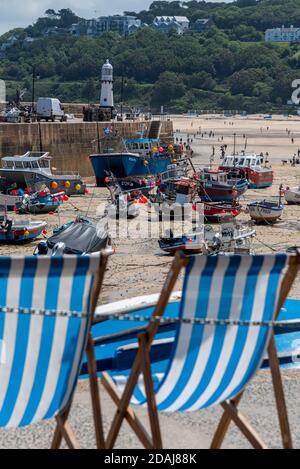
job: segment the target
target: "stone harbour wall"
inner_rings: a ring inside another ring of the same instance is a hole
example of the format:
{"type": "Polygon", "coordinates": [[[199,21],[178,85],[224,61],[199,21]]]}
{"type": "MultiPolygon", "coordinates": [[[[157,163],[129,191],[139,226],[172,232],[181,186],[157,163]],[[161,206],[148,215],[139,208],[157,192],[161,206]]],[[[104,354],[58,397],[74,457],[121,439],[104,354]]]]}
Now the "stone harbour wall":
{"type": "MultiPolygon", "coordinates": [[[[49,152],[53,158],[53,166],[59,171],[69,171],[78,172],[84,177],[89,177],[94,175],[89,160],[89,155],[98,152],[98,141],[104,134],[104,128],[113,125],[119,135],[128,138],[132,138],[136,137],[138,132],[143,131],[147,136],[150,126],[150,122],[125,122],[105,123],[101,122],[97,123],[74,122],[62,123],[43,123],[19,124],[14,124],[0,123],[0,157],[23,154],[29,150],[49,152]]],[[[167,144],[173,141],[173,122],[168,120],[162,122],[161,137],[162,142],[167,144]]]]}

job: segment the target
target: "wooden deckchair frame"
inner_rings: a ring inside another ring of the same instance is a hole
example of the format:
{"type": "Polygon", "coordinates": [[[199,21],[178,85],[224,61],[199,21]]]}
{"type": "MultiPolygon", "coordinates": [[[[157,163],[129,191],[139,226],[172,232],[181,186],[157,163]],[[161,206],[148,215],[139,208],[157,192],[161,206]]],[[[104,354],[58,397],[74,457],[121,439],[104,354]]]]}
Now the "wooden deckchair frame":
{"type": "MultiPolygon", "coordinates": [[[[98,449],[105,449],[105,444],[102,420],[100,397],[97,375],[96,360],[95,361],[94,346],[91,331],[89,331],[86,349],[88,364],[89,379],[94,423],[95,429],[96,444],[98,449]]],[[[70,449],[79,449],[80,446],[72,429],[68,421],[69,414],[72,406],[72,401],[56,416],[56,427],[51,447],[53,449],[59,449],[61,446],[63,438],[70,449]]],[[[100,256],[99,268],[91,299],[91,312],[90,327],[92,326],[96,310],[99,297],[103,282],[108,259],[110,254],[106,252],[102,252],[100,256]]]]}
{"type": "MultiPolygon", "coordinates": [[[[107,372],[102,374],[102,384],[116,405],[117,409],[111,427],[104,445],[105,449],[113,449],[124,420],[126,420],[146,449],[163,449],[162,439],[151,372],[150,353],[151,345],[159,327],[159,321],[150,323],[146,331],[139,335],[139,348],[128,380],[122,397],[120,397],[116,387],[107,372]],[[147,432],[135,414],[130,404],[136,384],[141,373],[143,374],[146,394],[151,437],[147,432]]],[[[264,449],[268,447],[237,408],[242,397],[243,392],[231,401],[226,401],[221,404],[224,412],[212,442],[211,448],[220,448],[232,420],[255,449],[264,449]]],[[[283,444],[283,448],[292,448],[292,441],[283,387],[275,344],[274,335],[272,335],[268,348],[268,353],[279,421],[283,444]]],[[[163,314],[180,272],[182,268],[187,266],[188,258],[182,253],[177,253],[173,262],[169,273],[164,285],[160,298],[153,314],[154,317],[161,317],[163,314]]],[[[277,317],[297,275],[300,263],[300,253],[298,250],[295,255],[290,257],[287,272],[284,278],[279,296],[276,314],[277,317]]],[[[102,424],[100,428],[103,436],[102,424]]]]}

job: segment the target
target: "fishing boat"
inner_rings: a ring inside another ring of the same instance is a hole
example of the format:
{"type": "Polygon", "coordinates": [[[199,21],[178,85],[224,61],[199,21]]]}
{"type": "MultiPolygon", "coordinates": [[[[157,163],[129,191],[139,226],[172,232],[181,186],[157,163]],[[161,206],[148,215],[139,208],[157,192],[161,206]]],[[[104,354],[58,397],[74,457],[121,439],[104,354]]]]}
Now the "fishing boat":
{"type": "Polygon", "coordinates": [[[278,202],[264,200],[262,201],[258,201],[248,204],[248,208],[251,218],[257,223],[263,223],[267,224],[274,223],[280,219],[282,215],[284,208],[284,204],[278,204],[278,202]]]}
{"type": "Polygon", "coordinates": [[[174,254],[178,251],[183,251],[187,255],[199,254],[203,252],[203,247],[202,234],[195,233],[188,235],[183,235],[178,237],[174,237],[172,232],[165,234],[167,235],[159,240],[159,245],[160,249],[166,253],[170,254],[174,254]]]}
{"type": "Polygon", "coordinates": [[[202,201],[207,202],[228,202],[232,203],[240,198],[248,189],[248,182],[245,178],[241,178],[221,170],[203,169],[198,175],[198,193],[202,201]]]}
{"type": "Polygon", "coordinates": [[[145,177],[159,174],[165,171],[174,158],[174,154],[173,145],[166,148],[162,147],[159,140],[144,138],[131,139],[126,141],[117,137],[108,136],[100,141],[100,153],[91,155],[90,159],[94,172],[96,178],[96,182],[99,187],[105,186],[105,179],[109,173],[113,173],[116,178],[121,179],[132,177],[145,177]]]}
{"type": "Polygon", "coordinates": [[[258,224],[272,224],[276,222],[280,219],[282,215],[284,210],[284,206],[282,203],[282,197],[284,196],[283,185],[281,184],[279,188],[279,197],[278,201],[263,200],[261,201],[255,201],[251,203],[247,206],[249,213],[252,219],[258,224]]]}
{"type": "Polygon", "coordinates": [[[52,171],[51,162],[52,158],[48,152],[28,152],[20,156],[8,156],[1,159],[0,177],[5,179],[7,188],[8,187],[15,183],[20,188],[24,189],[38,182],[43,183],[50,189],[51,193],[64,192],[69,196],[76,195],[85,194],[86,190],[86,186],[82,180],[79,174],[54,174],[52,171]]]}
{"type": "Polygon", "coordinates": [[[205,227],[205,238],[206,254],[221,254],[225,255],[242,254],[251,254],[251,242],[256,235],[256,231],[252,224],[248,222],[239,222],[229,219],[223,223],[217,231],[216,231],[209,225],[205,227]]]}
{"type": "Polygon", "coordinates": [[[157,188],[157,192],[155,196],[150,199],[154,204],[155,211],[158,213],[160,222],[163,218],[173,220],[183,220],[189,218],[193,215],[193,207],[196,203],[196,199],[199,199],[197,192],[197,181],[187,178],[183,178],[180,180],[170,179],[164,182],[160,182],[157,188]]]}
{"type": "Polygon", "coordinates": [[[225,157],[222,164],[219,169],[223,171],[235,171],[239,177],[244,178],[248,180],[250,189],[258,189],[270,187],[272,186],[274,179],[274,173],[273,169],[265,164],[263,156],[259,156],[255,154],[244,154],[242,155],[233,155],[225,157]]]}
{"type": "Polygon", "coordinates": [[[24,242],[28,242],[34,240],[44,232],[47,226],[47,223],[43,221],[19,220],[11,220],[5,215],[0,217],[0,243],[9,243],[16,244],[24,242]]]}
{"type": "Polygon", "coordinates": [[[284,190],[285,199],[288,204],[300,204],[300,185],[297,187],[291,188],[287,187],[285,191],[284,190]]]}
{"type": "Polygon", "coordinates": [[[51,237],[46,240],[39,243],[34,252],[34,255],[58,256],[63,255],[88,255],[99,254],[101,250],[105,249],[111,245],[111,239],[109,233],[105,230],[100,232],[95,224],[89,220],[84,218],[78,217],[76,220],[63,225],[56,229],[51,237]]]}
{"type": "Polygon", "coordinates": [[[35,214],[40,214],[55,213],[59,208],[65,201],[69,200],[69,197],[63,192],[55,194],[51,194],[49,190],[43,190],[30,195],[26,194],[22,199],[21,202],[17,202],[15,206],[15,210],[20,214],[24,214],[28,213],[35,214]]]}
{"type": "Polygon", "coordinates": [[[251,240],[256,236],[256,232],[251,223],[240,223],[228,221],[222,225],[219,230],[215,230],[209,225],[203,226],[203,231],[198,233],[194,233],[190,235],[186,235],[175,237],[172,234],[159,240],[159,247],[165,252],[173,254],[179,250],[183,250],[190,254],[199,253],[210,255],[221,254],[225,255],[240,254],[247,254],[251,253],[251,240]]]}
{"type": "MultiPolygon", "coordinates": [[[[226,217],[231,217],[235,218],[241,213],[242,209],[241,205],[234,201],[233,204],[231,204],[224,202],[205,202],[203,205],[203,211],[204,217],[206,222],[215,223],[213,222],[220,223],[226,217]]],[[[201,204],[196,206],[201,208],[201,204]]]]}
{"type": "Polygon", "coordinates": [[[123,191],[122,188],[117,179],[111,177],[107,184],[107,188],[109,189],[111,202],[105,209],[105,215],[112,219],[125,219],[123,218],[131,219],[136,218],[140,213],[140,207],[139,202],[148,203],[148,198],[144,195],[142,191],[135,189],[128,191],[123,191]]]}
{"type": "Polygon", "coordinates": [[[108,187],[111,183],[113,181],[117,182],[119,186],[123,192],[134,192],[141,193],[146,196],[152,191],[155,186],[155,182],[154,178],[137,178],[119,179],[115,178],[111,172],[105,179],[105,183],[108,187]]]}

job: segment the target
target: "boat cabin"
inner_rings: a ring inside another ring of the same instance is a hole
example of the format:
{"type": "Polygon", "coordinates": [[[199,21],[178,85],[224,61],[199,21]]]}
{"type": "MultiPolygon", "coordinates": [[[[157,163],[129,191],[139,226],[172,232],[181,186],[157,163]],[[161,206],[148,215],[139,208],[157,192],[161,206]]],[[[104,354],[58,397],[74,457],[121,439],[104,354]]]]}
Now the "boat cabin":
{"type": "Polygon", "coordinates": [[[169,165],[166,172],[160,174],[160,179],[161,183],[166,183],[173,180],[179,180],[187,176],[187,172],[186,168],[180,166],[173,164],[175,165],[169,165]]]}
{"type": "Polygon", "coordinates": [[[197,186],[196,182],[189,179],[177,181],[170,181],[168,187],[167,196],[169,195],[170,200],[174,200],[176,204],[182,205],[191,203],[197,193],[197,186]]]}
{"type": "Polygon", "coordinates": [[[200,173],[200,180],[204,180],[213,183],[215,182],[221,184],[227,184],[228,182],[229,177],[228,173],[222,171],[216,170],[204,170],[204,171],[200,173]]]}
{"type": "Polygon", "coordinates": [[[36,172],[39,171],[48,175],[52,175],[51,166],[51,158],[48,153],[36,152],[27,152],[26,154],[21,156],[3,157],[1,160],[2,169],[9,171],[32,171],[36,172]]]}
{"type": "Polygon", "coordinates": [[[236,168],[257,168],[263,166],[264,162],[264,158],[262,156],[252,155],[237,155],[233,156],[229,156],[225,157],[221,167],[236,168]]]}
{"type": "Polygon", "coordinates": [[[129,152],[143,154],[150,153],[151,150],[152,152],[152,148],[156,147],[156,148],[160,146],[160,144],[159,140],[155,139],[139,138],[135,138],[137,139],[130,139],[126,140],[126,146],[129,152]]]}

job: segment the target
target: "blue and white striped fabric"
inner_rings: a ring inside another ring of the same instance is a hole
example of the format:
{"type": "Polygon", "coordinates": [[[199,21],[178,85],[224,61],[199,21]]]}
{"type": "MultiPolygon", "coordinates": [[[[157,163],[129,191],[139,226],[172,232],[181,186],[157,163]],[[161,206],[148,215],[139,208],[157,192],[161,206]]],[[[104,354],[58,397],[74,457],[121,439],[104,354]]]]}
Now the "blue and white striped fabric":
{"type": "MultiPolygon", "coordinates": [[[[234,397],[239,394],[260,367],[266,350],[270,331],[268,327],[223,326],[180,324],[177,329],[173,351],[163,379],[159,379],[154,383],[158,410],[172,412],[194,411],[212,406],[234,397]]],[[[278,255],[254,256],[217,256],[213,257],[199,256],[192,256],[186,271],[180,314],[181,318],[204,318],[226,320],[268,321],[274,319],[281,285],[288,266],[288,255],[278,255]]],[[[146,405],[143,384],[139,381],[134,394],[133,404],[146,405]]]]}
{"type": "Polygon", "coordinates": [[[52,418],[65,408],[72,397],[82,360],[90,324],[90,301],[95,278],[99,267],[99,257],[71,257],[30,257],[20,258],[0,257],[0,306],[3,307],[79,313],[68,317],[54,313],[50,315],[9,312],[0,312],[0,427],[22,427],[41,420],[52,418]]]}

